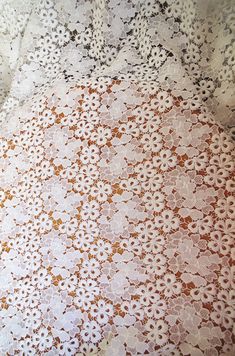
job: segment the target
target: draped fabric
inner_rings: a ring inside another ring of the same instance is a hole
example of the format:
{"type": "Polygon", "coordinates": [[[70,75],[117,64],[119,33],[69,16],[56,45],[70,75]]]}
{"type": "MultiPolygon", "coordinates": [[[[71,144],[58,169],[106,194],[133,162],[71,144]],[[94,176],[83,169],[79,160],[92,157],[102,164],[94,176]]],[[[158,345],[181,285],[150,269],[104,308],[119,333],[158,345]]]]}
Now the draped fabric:
{"type": "Polygon", "coordinates": [[[161,0],[157,1],[121,0],[78,1],[72,0],[43,0],[39,1],[29,0],[1,0],[0,5],[0,96],[2,104],[1,121],[5,120],[8,112],[22,104],[26,99],[30,99],[34,93],[52,85],[53,81],[64,78],[67,82],[85,77],[109,76],[115,79],[125,77],[138,82],[147,91],[154,91],[159,86],[165,90],[171,90],[174,95],[182,97],[181,107],[185,109],[201,108],[210,113],[219,121],[230,127],[234,124],[234,112],[235,102],[234,81],[235,51],[234,42],[235,4],[233,0],[184,0],[161,0]]]}
{"type": "Polygon", "coordinates": [[[235,214],[234,123],[235,15],[233,1],[115,0],[84,1],[60,0],[52,1],[0,0],[0,93],[1,99],[0,126],[0,355],[77,355],[122,356],[126,355],[177,356],[233,356],[235,352],[235,246],[235,214]]]}

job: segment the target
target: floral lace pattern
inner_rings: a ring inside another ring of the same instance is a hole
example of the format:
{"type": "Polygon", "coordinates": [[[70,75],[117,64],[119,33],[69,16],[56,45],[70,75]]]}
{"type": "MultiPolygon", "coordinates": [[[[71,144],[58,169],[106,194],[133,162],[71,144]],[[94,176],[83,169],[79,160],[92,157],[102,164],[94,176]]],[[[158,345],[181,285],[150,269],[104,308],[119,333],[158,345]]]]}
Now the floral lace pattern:
{"type": "Polygon", "coordinates": [[[9,122],[2,130],[0,145],[0,207],[1,225],[0,302],[0,346],[1,354],[20,355],[191,355],[234,355],[234,303],[234,253],[235,222],[234,179],[234,145],[223,129],[201,110],[186,110],[181,106],[182,100],[168,91],[147,92],[135,82],[100,77],[96,80],[82,80],[73,84],[63,80],[43,97],[39,95],[32,103],[26,103],[20,112],[15,109],[9,122]]]}
{"type": "Polygon", "coordinates": [[[2,111],[0,115],[0,123],[5,121],[14,107],[21,106],[25,100],[29,100],[34,94],[62,77],[68,81],[87,77],[108,76],[114,79],[130,78],[139,82],[146,92],[151,91],[156,82],[164,91],[171,90],[174,96],[182,98],[181,105],[188,109],[203,107],[211,113],[217,121],[222,122],[234,135],[234,118],[235,100],[234,78],[235,62],[234,27],[235,5],[233,0],[147,0],[90,0],[55,0],[0,0],[0,105],[2,102],[2,111]]]}
{"type": "Polygon", "coordinates": [[[1,0],[0,5],[0,124],[0,355],[128,356],[137,355],[166,356],[235,356],[235,246],[235,182],[233,129],[234,95],[234,2],[230,0],[217,1],[179,0],[95,0],[89,1],[77,0],[1,0]]]}

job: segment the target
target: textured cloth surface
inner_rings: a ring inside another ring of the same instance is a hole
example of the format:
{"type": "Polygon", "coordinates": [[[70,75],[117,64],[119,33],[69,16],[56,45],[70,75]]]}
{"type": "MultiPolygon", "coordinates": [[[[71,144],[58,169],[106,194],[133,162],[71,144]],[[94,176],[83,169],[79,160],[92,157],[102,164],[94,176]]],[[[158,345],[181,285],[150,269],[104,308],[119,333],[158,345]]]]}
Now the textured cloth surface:
{"type": "Polygon", "coordinates": [[[96,0],[88,1],[78,0],[0,0],[0,102],[2,106],[0,121],[4,122],[10,111],[32,97],[34,93],[45,88],[61,77],[67,80],[76,80],[82,77],[95,77],[104,75],[117,79],[125,77],[138,81],[145,90],[150,92],[156,87],[166,90],[171,89],[174,95],[182,98],[182,106],[189,109],[203,107],[205,111],[212,113],[217,121],[221,122],[229,129],[234,125],[235,93],[234,77],[235,65],[235,4],[234,0],[96,0]]]}
{"type": "Polygon", "coordinates": [[[235,247],[235,199],[233,123],[234,87],[234,22],[233,1],[102,1],[23,1],[0,1],[0,69],[1,73],[0,184],[0,355],[131,356],[137,355],[166,356],[235,356],[235,247]]]}
{"type": "Polygon", "coordinates": [[[70,86],[63,81],[43,99],[24,106],[24,110],[12,117],[1,137],[0,166],[1,267],[0,288],[1,298],[0,323],[1,327],[0,348],[2,354],[43,355],[221,355],[234,355],[234,259],[235,210],[234,191],[234,145],[220,127],[199,111],[182,110],[179,99],[164,91],[149,95],[136,85],[129,82],[101,79],[96,82],[70,86]],[[14,126],[20,114],[20,124],[14,126]]]}

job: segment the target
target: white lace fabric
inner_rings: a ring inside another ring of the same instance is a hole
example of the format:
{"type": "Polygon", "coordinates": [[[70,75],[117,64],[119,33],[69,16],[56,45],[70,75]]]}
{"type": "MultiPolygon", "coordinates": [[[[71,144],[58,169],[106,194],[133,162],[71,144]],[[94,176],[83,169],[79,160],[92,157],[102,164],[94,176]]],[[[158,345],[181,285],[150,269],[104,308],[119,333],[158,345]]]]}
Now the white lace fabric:
{"type": "Polygon", "coordinates": [[[136,1],[61,1],[7,1],[0,1],[0,88],[1,92],[0,171],[0,355],[71,355],[127,356],[138,355],[165,356],[233,356],[235,352],[235,266],[235,199],[233,123],[234,97],[234,1],[136,1]]]}
{"type": "Polygon", "coordinates": [[[195,108],[204,106],[218,120],[230,128],[234,123],[234,70],[235,62],[234,31],[234,4],[233,0],[223,1],[208,0],[204,1],[187,0],[183,1],[165,0],[133,1],[68,1],[58,0],[54,4],[52,0],[38,1],[21,0],[17,1],[1,0],[0,31],[0,71],[1,75],[0,94],[2,104],[1,120],[4,121],[8,111],[30,98],[39,87],[51,84],[52,80],[62,76],[68,80],[81,78],[83,75],[96,77],[102,75],[107,75],[114,78],[126,75],[150,90],[151,85],[157,85],[164,89],[171,89],[175,95],[183,98],[184,108],[195,108]]]}

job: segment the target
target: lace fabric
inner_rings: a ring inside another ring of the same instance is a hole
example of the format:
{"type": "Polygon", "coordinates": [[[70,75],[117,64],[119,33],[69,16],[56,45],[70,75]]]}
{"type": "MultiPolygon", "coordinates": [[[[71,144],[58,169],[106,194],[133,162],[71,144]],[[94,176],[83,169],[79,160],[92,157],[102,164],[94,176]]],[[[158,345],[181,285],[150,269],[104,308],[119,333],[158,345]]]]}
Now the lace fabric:
{"type": "Polygon", "coordinates": [[[178,356],[233,356],[235,352],[234,257],[235,220],[234,143],[232,139],[233,81],[233,2],[215,2],[175,1],[85,1],[5,1],[1,3],[2,97],[0,155],[0,355],[78,355],[121,356],[125,355],[178,356]]]}
{"type": "Polygon", "coordinates": [[[65,1],[59,0],[54,3],[50,0],[36,1],[23,0],[19,1],[1,0],[0,29],[1,53],[0,60],[0,71],[2,75],[0,90],[2,105],[1,120],[4,121],[7,114],[14,106],[21,105],[24,100],[31,98],[34,93],[59,78],[64,77],[67,81],[84,77],[108,76],[114,79],[125,77],[138,81],[147,90],[157,86],[164,90],[172,89],[174,95],[182,97],[184,108],[197,108],[202,106],[214,116],[216,120],[231,128],[234,123],[234,67],[235,63],[234,30],[234,1],[197,1],[193,0],[179,1],[170,0],[128,1],[65,1]]]}

